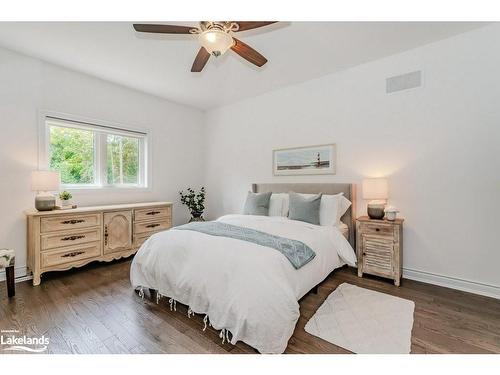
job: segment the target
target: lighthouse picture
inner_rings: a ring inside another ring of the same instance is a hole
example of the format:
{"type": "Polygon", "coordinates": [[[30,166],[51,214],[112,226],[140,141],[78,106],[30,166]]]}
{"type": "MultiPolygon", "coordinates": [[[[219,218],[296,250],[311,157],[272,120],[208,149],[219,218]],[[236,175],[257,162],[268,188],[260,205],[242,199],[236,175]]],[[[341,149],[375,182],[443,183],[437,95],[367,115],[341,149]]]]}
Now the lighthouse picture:
{"type": "Polygon", "coordinates": [[[291,175],[324,174],[335,174],[336,154],[336,144],[311,146],[295,148],[280,149],[273,151],[273,165],[274,175],[291,175]]]}

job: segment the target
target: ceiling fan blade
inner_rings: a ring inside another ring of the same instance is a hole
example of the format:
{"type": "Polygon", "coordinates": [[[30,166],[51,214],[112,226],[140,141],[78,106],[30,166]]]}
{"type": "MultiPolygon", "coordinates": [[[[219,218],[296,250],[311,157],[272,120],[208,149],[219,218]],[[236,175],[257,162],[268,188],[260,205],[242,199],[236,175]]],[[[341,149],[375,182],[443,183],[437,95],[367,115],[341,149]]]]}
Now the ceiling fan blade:
{"type": "Polygon", "coordinates": [[[190,30],[195,29],[194,27],[183,26],[171,25],[147,24],[133,24],[134,29],[139,32],[153,33],[176,34],[190,34],[190,30]]]}
{"type": "Polygon", "coordinates": [[[231,48],[232,50],[248,61],[259,67],[263,66],[267,62],[266,58],[251,47],[239,40],[233,37],[235,43],[231,48]]]}
{"type": "Polygon", "coordinates": [[[210,55],[207,50],[203,47],[201,47],[193,63],[191,70],[191,72],[201,72],[206,64],[210,56],[210,55]]]}
{"type": "Polygon", "coordinates": [[[266,21],[262,22],[252,21],[233,21],[239,25],[239,29],[236,31],[244,31],[261,27],[276,23],[278,21],[266,21]]]}

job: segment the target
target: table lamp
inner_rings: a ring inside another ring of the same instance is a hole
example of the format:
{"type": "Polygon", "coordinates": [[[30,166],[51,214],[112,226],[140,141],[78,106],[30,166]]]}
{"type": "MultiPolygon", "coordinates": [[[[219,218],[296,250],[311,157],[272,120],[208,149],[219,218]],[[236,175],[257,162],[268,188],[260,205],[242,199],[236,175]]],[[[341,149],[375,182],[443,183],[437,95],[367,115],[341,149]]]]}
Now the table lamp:
{"type": "Polygon", "coordinates": [[[35,199],[35,208],[39,211],[49,211],[55,209],[55,196],[49,192],[54,191],[58,191],[60,183],[60,176],[59,172],[51,171],[32,171],[32,180],[31,191],[37,191],[37,195],[35,199]]]}
{"type": "Polygon", "coordinates": [[[362,195],[364,200],[369,200],[368,204],[367,209],[368,216],[372,219],[383,219],[385,214],[384,210],[385,208],[386,201],[388,197],[388,184],[386,179],[382,178],[370,178],[368,179],[364,179],[362,183],[362,195]]]}

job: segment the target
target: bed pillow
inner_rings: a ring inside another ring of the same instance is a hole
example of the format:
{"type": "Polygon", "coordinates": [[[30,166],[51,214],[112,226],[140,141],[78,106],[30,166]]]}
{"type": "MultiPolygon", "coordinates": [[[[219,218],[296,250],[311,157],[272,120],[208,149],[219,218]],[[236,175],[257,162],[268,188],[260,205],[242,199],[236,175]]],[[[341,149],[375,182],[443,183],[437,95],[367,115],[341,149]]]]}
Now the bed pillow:
{"type": "MultiPolygon", "coordinates": [[[[343,193],[332,195],[322,195],[321,199],[320,210],[320,225],[325,226],[337,226],[341,223],[340,220],[345,213],[351,205],[351,203],[348,199],[343,196],[343,193]]],[[[314,197],[314,194],[299,194],[305,197],[314,197]]]]}
{"type": "Polygon", "coordinates": [[[348,200],[348,199],[344,197],[343,192],[341,196],[339,199],[339,209],[337,213],[337,224],[340,224],[341,222],[340,220],[341,218],[347,211],[352,204],[352,202],[348,200]]]}
{"type": "Polygon", "coordinates": [[[267,216],[269,212],[269,205],[270,199],[272,192],[264,193],[256,193],[248,192],[244,207],[243,214],[248,215],[256,215],[267,216]]]}
{"type": "Polygon", "coordinates": [[[325,226],[338,226],[341,222],[340,220],[352,203],[340,193],[335,195],[323,195],[320,207],[320,225],[325,226]]]}
{"type": "Polygon", "coordinates": [[[301,194],[290,192],[289,195],[289,219],[302,221],[317,225],[320,225],[320,214],[319,216],[321,199],[322,194],[314,195],[307,197],[301,194]]]}
{"type": "Polygon", "coordinates": [[[270,198],[268,216],[279,216],[286,217],[288,214],[288,205],[289,197],[287,193],[273,193],[270,198]]]}

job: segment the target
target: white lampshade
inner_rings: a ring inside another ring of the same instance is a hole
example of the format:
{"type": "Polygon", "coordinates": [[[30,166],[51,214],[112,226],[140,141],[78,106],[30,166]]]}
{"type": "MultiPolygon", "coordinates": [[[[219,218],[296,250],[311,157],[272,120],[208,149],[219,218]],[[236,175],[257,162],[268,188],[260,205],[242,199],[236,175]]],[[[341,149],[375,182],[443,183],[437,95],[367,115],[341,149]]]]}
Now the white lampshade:
{"type": "Polygon", "coordinates": [[[53,171],[32,171],[32,183],[31,187],[32,191],[55,191],[59,190],[60,182],[60,176],[59,172],[53,171]]]}
{"type": "Polygon", "coordinates": [[[200,44],[211,54],[218,56],[224,54],[227,50],[233,46],[234,42],[232,37],[227,33],[221,30],[215,29],[210,29],[200,34],[199,39],[200,44]]]}
{"type": "Polygon", "coordinates": [[[370,178],[368,179],[364,179],[362,183],[362,191],[363,199],[370,200],[384,200],[388,198],[388,184],[387,179],[381,178],[370,178]]]}

